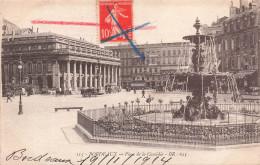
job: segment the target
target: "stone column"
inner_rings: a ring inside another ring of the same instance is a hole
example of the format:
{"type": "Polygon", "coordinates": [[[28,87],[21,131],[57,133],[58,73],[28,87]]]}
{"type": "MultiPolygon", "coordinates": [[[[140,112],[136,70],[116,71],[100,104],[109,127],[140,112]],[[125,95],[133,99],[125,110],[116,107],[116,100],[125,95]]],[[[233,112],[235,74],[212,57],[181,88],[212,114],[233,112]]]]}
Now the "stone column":
{"type": "Polygon", "coordinates": [[[65,74],[66,66],[64,62],[62,62],[61,65],[62,70],[63,82],[63,86],[65,92],[66,89],[66,79],[65,74]]]}
{"type": "Polygon", "coordinates": [[[79,67],[79,87],[81,90],[82,86],[82,63],[80,60],[79,67]]]}
{"type": "Polygon", "coordinates": [[[98,82],[100,89],[102,89],[102,79],[101,78],[102,74],[101,69],[102,71],[101,64],[99,64],[99,74],[98,72],[99,76],[98,78],[99,84],[98,82]]]}
{"type": "Polygon", "coordinates": [[[114,66],[112,64],[111,69],[111,83],[114,83],[114,66]]]}
{"type": "Polygon", "coordinates": [[[119,66],[115,66],[115,82],[117,86],[117,67],[119,66]]]}
{"type": "Polygon", "coordinates": [[[92,78],[92,63],[90,63],[90,75],[89,73],[90,79],[90,87],[93,87],[92,81],[93,83],[92,78]]]}
{"type": "Polygon", "coordinates": [[[110,72],[111,74],[110,69],[110,65],[108,65],[108,81],[109,85],[111,83],[110,72]]]}
{"type": "Polygon", "coordinates": [[[71,90],[70,76],[70,62],[68,59],[67,64],[67,90],[71,90]]]}
{"type": "MultiPolygon", "coordinates": [[[[40,63],[38,63],[41,67],[41,72],[40,72],[42,76],[43,80],[43,88],[47,89],[48,87],[47,79],[47,75],[46,72],[47,72],[44,68],[43,66],[45,65],[43,63],[46,61],[40,61],[40,63]]],[[[53,60],[52,63],[52,68],[54,66],[55,67],[56,66],[53,60]]],[[[55,69],[56,71],[56,68],[55,69]]]]}
{"type": "MultiPolygon", "coordinates": [[[[58,61],[56,61],[54,65],[53,63],[53,84],[52,82],[53,85],[52,86],[56,88],[60,88],[60,69],[58,61]]],[[[47,68],[47,63],[46,66],[47,68]]]]}
{"type": "MultiPolygon", "coordinates": [[[[61,68],[60,70],[61,67],[58,61],[57,64],[57,88],[60,88],[60,76],[61,74],[60,72],[61,68]]],[[[47,68],[47,65],[46,66],[47,68]]]]}
{"type": "Polygon", "coordinates": [[[119,65],[118,70],[118,76],[119,86],[121,86],[121,69],[119,65]]]}
{"type": "Polygon", "coordinates": [[[76,66],[76,61],[74,61],[73,70],[73,87],[74,91],[77,91],[77,79],[76,66]]]}
{"type": "Polygon", "coordinates": [[[94,87],[97,88],[97,67],[96,69],[97,64],[94,64],[94,77],[95,75],[94,83],[94,87]]]}
{"type": "Polygon", "coordinates": [[[106,82],[106,65],[103,65],[103,84],[105,88],[106,82]]]}
{"type": "Polygon", "coordinates": [[[87,69],[88,66],[86,62],[85,67],[85,88],[87,88],[87,84],[88,78],[87,72],[88,68],[87,69]]]}
{"type": "Polygon", "coordinates": [[[57,74],[57,67],[56,66],[57,60],[55,64],[53,64],[52,69],[52,86],[56,88],[57,88],[57,78],[56,80],[57,74]]]}

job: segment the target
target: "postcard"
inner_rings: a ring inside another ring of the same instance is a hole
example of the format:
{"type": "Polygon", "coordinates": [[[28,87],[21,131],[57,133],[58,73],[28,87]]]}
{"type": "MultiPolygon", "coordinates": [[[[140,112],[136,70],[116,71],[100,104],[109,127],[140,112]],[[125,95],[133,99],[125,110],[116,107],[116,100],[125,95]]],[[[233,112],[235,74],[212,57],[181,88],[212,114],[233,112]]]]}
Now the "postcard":
{"type": "Polygon", "coordinates": [[[173,165],[183,165],[260,164],[260,79],[259,32],[260,0],[242,0],[238,1],[216,0],[211,1],[201,0],[60,0],[2,0],[0,4],[0,22],[2,35],[0,40],[1,54],[1,108],[0,123],[1,127],[0,164],[7,165],[173,165]]]}

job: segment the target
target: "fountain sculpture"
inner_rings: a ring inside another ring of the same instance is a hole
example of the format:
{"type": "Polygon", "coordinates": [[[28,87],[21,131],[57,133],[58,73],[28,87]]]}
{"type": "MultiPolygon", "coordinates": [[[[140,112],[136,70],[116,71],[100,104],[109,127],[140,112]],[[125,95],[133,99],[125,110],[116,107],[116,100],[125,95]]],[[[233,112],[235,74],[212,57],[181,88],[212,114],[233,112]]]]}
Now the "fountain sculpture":
{"type": "Polygon", "coordinates": [[[199,32],[201,26],[200,22],[197,17],[196,23],[192,26],[196,28],[196,35],[183,36],[183,40],[188,40],[195,47],[192,50],[191,63],[188,72],[179,73],[172,75],[174,80],[176,76],[181,77],[188,80],[187,84],[192,92],[192,96],[187,96],[187,102],[186,106],[182,106],[179,111],[173,113],[173,117],[177,118],[184,116],[184,119],[188,121],[192,121],[200,119],[216,119],[218,118],[225,119],[225,115],[217,106],[209,104],[212,97],[206,96],[206,92],[209,88],[209,87],[213,88],[213,99],[216,104],[217,100],[217,92],[218,86],[217,79],[229,79],[234,80],[229,82],[232,87],[233,91],[233,95],[238,92],[234,79],[230,73],[219,73],[218,68],[220,61],[217,60],[215,49],[215,45],[214,41],[213,36],[209,35],[204,35],[199,32]]]}

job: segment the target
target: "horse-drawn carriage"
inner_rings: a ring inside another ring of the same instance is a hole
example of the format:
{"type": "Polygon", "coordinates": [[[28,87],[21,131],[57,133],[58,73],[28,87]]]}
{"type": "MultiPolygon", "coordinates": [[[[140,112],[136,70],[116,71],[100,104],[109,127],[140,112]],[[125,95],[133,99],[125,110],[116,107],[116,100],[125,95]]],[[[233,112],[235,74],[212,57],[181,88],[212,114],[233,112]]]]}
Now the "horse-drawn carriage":
{"type": "Polygon", "coordinates": [[[105,90],[106,94],[117,93],[119,93],[121,90],[122,89],[118,86],[114,84],[108,84],[105,86],[105,90]]]}
{"type": "Polygon", "coordinates": [[[88,88],[86,89],[81,89],[81,93],[82,97],[88,97],[95,96],[96,98],[96,95],[100,95],[105,94],[101,92],[100,89],[94,88],[88,88]]]}
{"type": "Polygon", "coordinates": [[[165,88],[164,87],[160,85],[161,86],[157,86],[155,90],[157,91],[155,92],[165,92],[165,88]]]}

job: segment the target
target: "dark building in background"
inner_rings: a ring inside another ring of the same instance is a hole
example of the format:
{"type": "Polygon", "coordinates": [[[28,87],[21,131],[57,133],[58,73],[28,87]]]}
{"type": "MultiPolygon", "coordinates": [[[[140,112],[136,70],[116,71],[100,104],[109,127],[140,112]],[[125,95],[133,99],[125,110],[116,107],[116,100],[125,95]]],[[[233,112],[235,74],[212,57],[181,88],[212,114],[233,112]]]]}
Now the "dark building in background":
{"type": "Polygon", "coordinates": [[[19,72],[17,67],[19,59],[21,58],[23,67],[21,79],[23,84],[32,86],[39,92],[50,89],[57,88],[61,88],[65,90],[74,91],[89,87],[102,88],[108,83],[112,83],[120,85],[120,59],[112,51],[101,48],[97,45],[88,42],[83,39],[76,39],[53,33],[38,33],[38,28],[35,33],[32,28],[21,29],[16,25],[4,19],[2,38],[2,77],[3,89],[7,84],[11,84],[15,85],[19,83],[19,72]]]}
{"type": "Polygon", "coordinates": [[[236,13],[232,13],[229,18],[223,21],[222,33],[217,34],[215,38],[218,58],[222,61],[221,64],[221,71],[226,72],[233,72],[237,80],[238,85],[240,89],[259,88],[260,86],[260,60],[259,45],[260,37],[259,39],[260,27],[260,18],[259,20],[260,12],[257,2],[253,6],[251,2],[249,5],[245,6],[245,1],[239,9],[234,9],[233,5],[231,8],[236,13]]]}
{"type": "Polygon", "coordinates": [[[121,60],[122,76],[122,85],[125,89],[127,87],[140,89],[143,88],[154,88],[158,85],[165,85],[170,72],[173,73],[184,71],[188,69],[188,63],[189,59],[190,47],[189,43],[185,42],[176,42],[174,43],[166,43],[150,44],[136,45],[139,51],[146,57],[145,62],[140,58],[135,51],[130,45],[110,46],[105,48],[111,50],[116,53],[115,54],[119,55],[121,60]]]}

